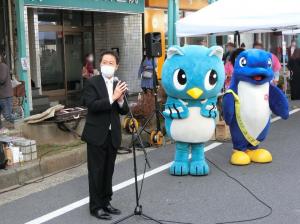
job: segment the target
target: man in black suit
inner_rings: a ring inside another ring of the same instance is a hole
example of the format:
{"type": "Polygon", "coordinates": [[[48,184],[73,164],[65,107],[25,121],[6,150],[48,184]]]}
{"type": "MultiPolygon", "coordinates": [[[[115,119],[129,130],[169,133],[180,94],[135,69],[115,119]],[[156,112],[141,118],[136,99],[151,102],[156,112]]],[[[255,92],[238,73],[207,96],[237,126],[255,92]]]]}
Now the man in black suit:
{"type": "Polygon", "coordinates": [[[90,211],[92,215],[100,219],[104,219],[108,220],[112,219],[111,214],[121,214],[121,211],[111,206],[110,202],[112,198],[112,177],[113,175],[117,150],[121,143],[121,127],[119,114],[124,115],[128,113],[128,106],[124,100],[124,95],[127,89],[127,84],[124,82],[114,82],[114,72],[118,69],[119,59],[117,54],[113,51],[106,51],[100,57],[100,61],[101,74],[88,80],[83,92],[83,102],[88,107],[88,113],[86,119],[86,123],[82,135],[82,140],[87,143],[89,190],[90,194],[90,211]]]}

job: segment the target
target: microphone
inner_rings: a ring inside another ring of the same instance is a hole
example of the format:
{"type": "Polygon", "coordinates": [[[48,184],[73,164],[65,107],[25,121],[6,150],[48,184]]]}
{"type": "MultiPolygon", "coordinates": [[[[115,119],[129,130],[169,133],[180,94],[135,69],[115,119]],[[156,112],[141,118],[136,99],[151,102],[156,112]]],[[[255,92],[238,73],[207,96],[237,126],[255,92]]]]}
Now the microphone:
{"type": "MultiPolygon", "coordinates": [[[[114,76],[113,79],[114,82],[119,82],[120,80],[122,83],[122,80],[121,80],[116,76],[114,76]]],[[[125,95],[128,94],[129,89],[127,88],[125,92],[125,95]]]]}
{"type": "Polygon", "coordinates": [[[113,79],[114,82],[116,82],[120,81],[118,77],[116,76],[114,76],[113,79]]]}

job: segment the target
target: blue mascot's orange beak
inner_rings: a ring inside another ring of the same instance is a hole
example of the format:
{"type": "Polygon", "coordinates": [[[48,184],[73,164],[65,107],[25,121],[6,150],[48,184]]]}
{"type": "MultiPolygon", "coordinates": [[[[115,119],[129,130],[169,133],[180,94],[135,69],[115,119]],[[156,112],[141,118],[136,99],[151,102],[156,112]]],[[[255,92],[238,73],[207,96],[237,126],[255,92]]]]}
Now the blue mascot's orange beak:
{"type": "Polygon", "coordinates": [[[203,90],[202,90],[199,88],[195,88],[197,87],[190,89],[186,92],[186,93],[194,99],[199,99],[199,97],[203,94],[203,90]]]}

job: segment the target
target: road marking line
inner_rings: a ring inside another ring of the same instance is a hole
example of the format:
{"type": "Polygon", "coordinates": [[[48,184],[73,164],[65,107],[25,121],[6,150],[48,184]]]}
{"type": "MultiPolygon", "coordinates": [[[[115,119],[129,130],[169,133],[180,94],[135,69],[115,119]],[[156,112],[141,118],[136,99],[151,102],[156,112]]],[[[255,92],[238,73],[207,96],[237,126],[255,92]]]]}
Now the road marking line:
{"type": "MultiPolygon", "coordinates": [[[[80,200],[49,213],[33,220],[25,223],[26,224],[41,224],[53,219],[62,215],[78,208],[84,205],[89,203],[89,197],[87,197],[80,200]]],[[[145,178],[147,178],[154,175],[159,173],[167,169],[171,166],[172,162],[165,164],[156,168],[145,173],[145,178]]],[[[114,186],[113,187],[113,191],[115,192],[133,184],[134,184],[134,178],[132,178],[128,180],[114,186]]],[[[215,142],[205,147],[205,151],[208,151],[221,145],[223,143],[215,142]]],[[[141,181],[143,177],[143,173],[137,176],[138,181],[141,181]]]]}
{"type": "MultiPolygon", "coordinates": [[[[41,224],[60,216],[71,211],[76,209],[89,203],[89,197],[87,197],[68,205],[42,216],[30,221],[25,223],[26,224],[41,224]]],[[[145,179],[149,177],[159,173],[167,169],[171,166],[172,162],[165,164],[156,168],[145,173],[145,179]]],[[[114,186],[113,187],[113,191],[115,192],[133,184],[134,184],[134,178],[132,178],[128,180],[114,186]]],[[[223,144],[219,142],[215,142],[205,147],[205,151],[208,151],[217,147],[223,144]]],[[[295,113],[300,111],[300,108],[290,111],[289,114],[291,115],[295,113]]],[[[271,119],[272,123],[281,119],[280,117],[276,117],[271,119]]],[[[141,181],[143,177],[143,173],[138,176],[138,181],[141,181]]]]}

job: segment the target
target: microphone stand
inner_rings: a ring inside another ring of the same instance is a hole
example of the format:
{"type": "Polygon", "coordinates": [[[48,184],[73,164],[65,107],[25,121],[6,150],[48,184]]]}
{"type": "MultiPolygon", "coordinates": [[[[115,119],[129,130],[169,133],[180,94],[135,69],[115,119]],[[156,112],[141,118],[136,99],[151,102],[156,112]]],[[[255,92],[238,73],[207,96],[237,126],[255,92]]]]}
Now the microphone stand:
{"type": "MultiPolygon", "coordinates": [[[[136,206],[133,213],[129,215],[114,222],[113,223],[113,224],[117,224],[122,222],[130,218],[135,216],[139,216],[157,223],[162,224],[164,224],[163,223],[143,213],[142,206],[140,203],[138,182],[137,177],[137,170],[136,151],[135,143],[136,139],[138,139],[141,145],[142,149],[144,153],[145,161],[149,168],[151,168],[148,159],[144,146],[139,133],[137,131],[136,123],[134,122],[130,122],[131,127],[133,131],[132,131],[131,135],[132,139],[133,158],[134,172],[135,188],[135,192],[136,206]]],[[[124,100],[127,105],[129,105],[128,100],[126,94],[124,94],[124,100]]],[[[133,114],[130,108],[129,109],[129,113],[131,118],[134,118],[133,114]]]]}
{"type": "Polygon", "coordinates": [[[151,133],[145,130],[148,125],[152,120],[155,116],[156,122],[156,134],[162,131],[160,122],[160,118],[161,116],[164,120],[164,116],[161,111],[160,108],[158,101],[158,94],[157,90],[158,86],[158,79],[157,74],[155,68],[155,57],[152,56],[151,59],[152,65],[153,83],[153,91],[154,95],[155,107],[150,116],[149,116],[144,124],[141,128],[138,133],[138,135],[141,135],[143,131],[150,135],[151,135],[151,133]]]}

